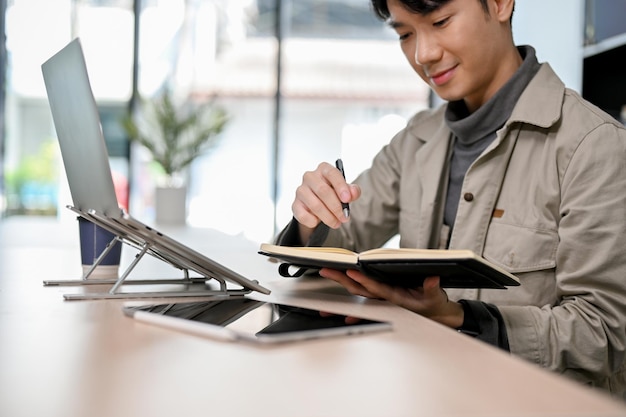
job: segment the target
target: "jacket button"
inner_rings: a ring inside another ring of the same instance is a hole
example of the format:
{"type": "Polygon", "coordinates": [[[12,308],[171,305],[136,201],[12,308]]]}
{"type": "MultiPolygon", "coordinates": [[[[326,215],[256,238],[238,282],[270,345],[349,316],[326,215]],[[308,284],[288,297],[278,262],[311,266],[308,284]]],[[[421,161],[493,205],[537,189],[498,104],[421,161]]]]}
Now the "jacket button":
{"type": "Polygon", "coordinates": [[[473,201],[474,197],[474,195],[473,194],[468,192],[463,195],[464,200],[468,202],[469,202],[473,201]]]}

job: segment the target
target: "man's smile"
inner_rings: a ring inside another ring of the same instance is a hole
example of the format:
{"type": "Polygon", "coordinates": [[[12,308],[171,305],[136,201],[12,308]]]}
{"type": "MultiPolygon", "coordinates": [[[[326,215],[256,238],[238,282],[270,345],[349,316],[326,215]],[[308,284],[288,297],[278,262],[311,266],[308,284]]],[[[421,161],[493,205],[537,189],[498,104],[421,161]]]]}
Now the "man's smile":
{"type": "Polygon", "coordinates": [[[456,71],[456,66],[454,66],[449,68],[442,71],[439,71],[431,75],[428,70],[426,75],[431,79],[433,84],[437,86],[441,86],[450,80],[454,75],[456,71]]]}

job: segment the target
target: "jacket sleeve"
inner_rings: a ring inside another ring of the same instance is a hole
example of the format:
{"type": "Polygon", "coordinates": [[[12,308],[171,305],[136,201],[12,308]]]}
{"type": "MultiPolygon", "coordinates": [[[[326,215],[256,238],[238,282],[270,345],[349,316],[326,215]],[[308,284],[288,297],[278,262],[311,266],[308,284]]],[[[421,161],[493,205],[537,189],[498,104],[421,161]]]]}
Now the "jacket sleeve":
{"type": "MultiPolygon", "coordinates": [[[[373,160],[372,165],[358,176],[354,182],[361,187],[362,193],[359,199],[351,203],[350,221],[344,224],[338,229],[330,229],[323,246],[343,247],[358,252],[381,247],[390,239],[399,233],[401,189],[403,171],[410,164],[406,161],[418,152],[421,142],[413,136],[410,128],[405,128],[393,137],[391,141],[380,150],[373,160]]],[[[417,114],[417,120],[423,114],[417,114]]],[[[419,123],[413,118],[412,123],[419,123]]]]}
{"type": "MultiPolygon", "coordinates": [[[[360,174],[355,183],[360,185],[363,191],[361,198],[351,204],[350,221],[337,229],[331,229],[323,224],[317,226],[308,242],[304,242],[304,246],[326,246],[341,247],[359,252],[381,246],[398,232],[398,216],[397,201],[398,175],[394,165],[394,149],[388,145],[376,157],[372,167],[360,174]]],[[[283,245],[299,245],[297,220],[295,218],[275,237],[275,243],[283,245]]]]}
{"type": "MultiPolygon", "coordinates": [[[[427,132],[436,131],[440,128],[444,106],[437,109],[420,111],[410,119],[406,127],[398,132],[376,155],[370,167],[359,175],[354,182],[361,187],[362,193],[359,199],[351,203],[350,221],[342,225],[339,229],[321,230],[307,244],[311,246],[326,246],[341,247],[358,252],[383,246],[390,239],[399,233],[401,227],[402,197],[414,206],[414,192],[410,195],[402,191],[402,187],[414,190],[414,185],[419,182],[415,175],[415,157],[425,144],[425,139],[418,136],[422,126],[428,126],[427,132]]],[[[280,234],[280,242],[286,242],[289,235],[287,229],[280,234]]],[[[409,246],[413,247],[414,242],[410,241],[409,246]]],[[[445,140],[449,136],[446,130],[445,140]]],[[[432,137],[430,133],[425,137],[432,137]]]]}
{"type": "Polygon", "coordinates": [[[567,163],[559,164],[561,183],[558,232],[558,244],[555,257],[556,303],[542,307],[498,305],[506,326],[511,351],[544,367],[570,376],[581,381],[595,384],[599,381],[606,381],[623,368],[626,349],[626,135],[624,129],[608,122],[600,125],[587,134],[566,159],[567,163]]]}

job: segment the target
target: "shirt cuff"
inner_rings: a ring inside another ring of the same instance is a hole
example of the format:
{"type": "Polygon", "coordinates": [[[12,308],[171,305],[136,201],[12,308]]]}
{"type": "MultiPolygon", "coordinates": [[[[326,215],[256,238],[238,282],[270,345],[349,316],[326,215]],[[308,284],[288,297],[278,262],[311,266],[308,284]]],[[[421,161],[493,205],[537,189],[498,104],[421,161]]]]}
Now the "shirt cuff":
{"type": "MultiPolygon", "coordinates": [[[[299,222],[294,218],[292,218],[288,225],[279,233],[275,240],[276,245],[291,246],[303,246],[300,241],[299,230],[299,222]]],[[[315,229],[307,242],[303,245],[305,246],[322,246],[328,235],[329,227],[322,223],[320,223],[315,229]]]]}
{"type": "Polygon", "coordinates": [[[459,332],[467,334],[485,342],[498,347],[504,350],[509,351],[508,337],[503,318],[498,308],[494,305],[474,300],[458,300],[463,307],[464,313],[464,320],[462,326],[457,329],[459,332]]]}

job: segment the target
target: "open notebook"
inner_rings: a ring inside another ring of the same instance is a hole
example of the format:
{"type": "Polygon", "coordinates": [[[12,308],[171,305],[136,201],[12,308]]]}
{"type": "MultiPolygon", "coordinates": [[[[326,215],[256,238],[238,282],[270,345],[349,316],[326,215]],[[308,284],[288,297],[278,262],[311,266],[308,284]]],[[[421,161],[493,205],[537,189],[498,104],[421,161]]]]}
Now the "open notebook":
{"type": "MultiPolygon", "coordinates": [[[[183,271],[186,275],[180,280],[125,280],[136,262],[117,280],[113,281],[113,287],[107,293],[67,294],[65,299],[183,296],[200,296],[214,293],[220,295],[240,294],[252,291],[268,294],[269,290],[255,281],[249,279],[132,217],[120,208],[115,193],[107,149],[102,131],[97,105],[92,92],[80,40],[76,38],[42,65],[43,76],[74,206],[67,206],[79,215],[114,233],[117,239],[138,249],[140,258],[146,253],[162,260],[183,271]],[[122,292],[119,287],[126,284],[151,284],[168,284],[167,290],[146,292],[122,292]],[[210,285],[188,286],[190,282],[211,284],[217,281],[220,289],[211,289],[210,285]],[[184,289],[171,290],[171,284],[183,284],[184,289]],[[200,278],[189,278],[189,270],[199,274],[200,278]],[[236,283],[237,289],[228,288],[227,283],[236,283]]],[[[46,285],[76,285],[75,281],[46,281],[46,285]]],[[[84,276],[80,283],[91,283],[84,276]]]]}

